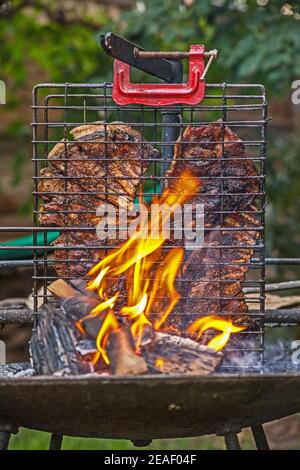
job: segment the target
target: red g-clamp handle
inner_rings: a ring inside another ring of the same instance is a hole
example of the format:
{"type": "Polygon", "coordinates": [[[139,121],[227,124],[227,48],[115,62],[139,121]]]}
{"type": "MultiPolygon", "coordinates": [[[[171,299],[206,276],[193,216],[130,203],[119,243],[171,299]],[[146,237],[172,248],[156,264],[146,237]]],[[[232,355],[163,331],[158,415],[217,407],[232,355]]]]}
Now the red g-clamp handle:
{"type": "Polygon", "coordinates": [[[180,104],[196,105],[203,100],[205,93],[205,78],[204,45],[192,45],[188,53],[186,53],[189,58],[189,78],[187,83],[179,84],[135,84],[130,81],[130,65],[127,64],[117,59],[114,60],[114,68],[113,99],[118,105],[135,104],[139,104],[157,106],[162,106],[180,104]]]}

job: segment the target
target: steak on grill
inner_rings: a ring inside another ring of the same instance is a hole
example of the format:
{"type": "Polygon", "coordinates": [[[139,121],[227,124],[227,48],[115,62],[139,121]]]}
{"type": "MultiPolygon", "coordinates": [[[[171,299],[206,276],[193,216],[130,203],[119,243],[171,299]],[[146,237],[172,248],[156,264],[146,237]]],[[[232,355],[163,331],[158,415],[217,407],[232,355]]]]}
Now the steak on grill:
{"type": "Polygon", "coordinates": [[[254,162],[246,155],[244,144],[234,132],[219,121],[208,126],[194,127],[189,125],[175,146],[174,157],[170,168],[167,172],[166,187],[171,189],[179,176],[187,168],[202,181],[201,190],[193,199],[195,202],[204,204],[206,226],[220,224],[222,217],[217,211],[239,211],[244,209],[252,203],[259,191],[259,179],[254,162]]]}
{"type": "Polygon", "coordinates": [[[74,128],[70,133],[75,141],[59,142],[48,155],[48,159],[54,169],[53,174],[56,176],[60,175],[62,179],[67,177],[68,183],[63,180],[63,185],[65,194],[76,191],[70,189],[75,184],[84,193],[92,193],[101,201],[118,204],[119,198],[126,203],[133,202],[137,186],[140,184],[140,178],[147,167],[147,159],[158,157],[158,152],[150,145],[144,141],[140,133],[123,123],[115,122],[109,124],[95,123],[74,128]]]}
{"type": "Polygon", "coordinates": [[[191,200],[204,204],[204,246],[187,253],[181,276],[177,283],[178,290],[181,294],[181,299],[177,306],[173,321],[181,324],[182,331],[196,318],[212,314],[226,314],[235,321],[245,320],[249,322],[248,309],[242,289],[242,284],[254,251],[253,246],[258,242],[260,221],[255,199],[259,192],[259,177],[254,162],[246,154],[244,144],[233,131],[219,121],[208,126],[196,127],[188,126],[175,146],[174,159],[167,173],[167,187],[172,189],[177,177],[187,168],[202,181],[201,191],[191,200]]]}
{"type": "MultiPolygon", "coordinates": [[[[39,210],[39,220],[42,226],[75,227],[72,232],[62,232],[61,236],[54,242],[55,250],[54,254],[56,262],[54,266],[59,276],[64,277],[83,276],[97,260],[105,254],[105,245],[96,237],[96,230],[90,231],[80,230],[86,227],[95,227],[101,221],[101,217],[96,214],[97,209],[103,207],[107,203],[132,207],[141,176],[145,170],[149,159],[158,158],[159,152],[144,140],[139,132],[121,122],[114,122],[109,124],[95,123],[74,128],[70,133],[74,137],[73,141],[59,142],[47,156],[51,166],[41,170],[38,186],[40,197],[44,201],[39,210]]],[[[116,244],[117,240],[109,240],[108,245],[116,244]]]]}

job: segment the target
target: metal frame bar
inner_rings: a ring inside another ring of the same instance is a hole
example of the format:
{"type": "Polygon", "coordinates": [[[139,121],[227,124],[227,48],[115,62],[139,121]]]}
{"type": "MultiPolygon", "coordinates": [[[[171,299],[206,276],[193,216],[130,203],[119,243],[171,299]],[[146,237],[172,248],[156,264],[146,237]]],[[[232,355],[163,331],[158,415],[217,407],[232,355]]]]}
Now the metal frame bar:
{"type": "MultiPolygon", "coordinates": [[[[33,106],[34,118],[33,122],[34,170],[34,188],[33,195],[36,201],[34,218],[37,231],[45,232],[45,228],[39,227],[37,222],[39,215],[38,200],[40,196],[63,196],[68,194],[67,181],[72,181],[72,176],[63,177],[64,191],[41,193],[36,186],[40,178],[38,168],[46,163],[49,147],[58,142],[53,133],[60,128],[65,138],[70,129],[78,124],[93,121],[90,114],[99,111],[108,123],[114,120],[113,115],[139,130],[148,143],[158,146],[162,151],[162,172],[154,176],[157,195],[161,193],[165,178],[164,174],[173,157],[172,148],[179,132],[188,124],[207,126],[221,116],[223,131],[226,124],[243,132],[243,141],[250,155],[248,159],[254,161],[258,168],[259,174],[254,177],[259,182],[261,189],[252,194],[260,199],[258,210],[261,222],[259,227],[248,228],[260,233],[260,239],[253,248],[260,257],[248,264],[248,268],[260,274],[255,281],[246,280],[244,284],[250,288],[257,286],[259,290],[256,302],[260,302],[260,312],[250,312],[250,316],[256,319],[258,328],[247,333],[261,338],[259,347],[261,360],[263,352],[263,342],[262,338],[264,326],[263,313],[265,275],[264,270],[264,220],[263,215],[265,206],[264,197],[265,193],[264,168],[266,138],[265,129],[267,123],[266,104],[264,88],[260,85],[220,84],[208,84],[205,101],[198,106],[173,106],[166,109],[152,106],[129,106],[122,108],[115,105],[111,100],[112,85],[107,83],[97,84],[66,84],[38,84],[35,89],[33,106]],[[236,114],[244,111],[255,113],[253,119],[249,117],[242,119],[236,114]],[[217,117],[201,119],[208,112],[215,113],[217,117]],[[71,112],[79,115],[80,119],[70,114],[71,112]],[[162,130],[162,139],[157,133],[162,130]],[[58,118],[57,112],[61,112],[62,116],[58,118]]],[[[36,300],[43,298],[48,301],[46,285],[44,283],[44,292],[40,294],[37,287],[41,281],[51,282],[56,277],[48,271],[54,262],[47,259],[47,254],[52,248],[44,244],[44,262],[36,257],[34,261],[35,267],[34,277],[35,285],[34,295],[36,300]],[[45,270],[40,270],[41,265],[45,270]]],[[[67,263],[69,271],[73,265],[72,256],[73,247],[67,243],[56,249],[64,252],[57,264],[67,263]]],[[[82,225],[75,227],[49,227],[50,231],[60,231],[67,235],[75,230],[79,233],[92,232],[94,228],[82,225]]],[[[221,189],[219,196],[222,202],[224,196],[239,197],[240,193],[229,192],[221,189]]],[[[83,190],[71,193],[82,197],[96,195],[97,192],[83,190]]],[[[70,207],[56,212],[61,218],[68,217],[70,207]]],[[[229,178],[224,173],[215,179],[223,184],[229,178]]],[[[177,81],[182,78],[180,65],[177,61],[177,81]]],[[[67,154],[59,158],[63,165],[68,165],[67,154]]],[[[83,246],[92,254],[97,248],[92,245],[83,246]]],[[[221,244],[216,248],[222,250],[236,248],[229,245],[225,246],[221,244]]],[[[223,156],[226,150],[223,137],[217,144],[221,144],[223,156]]],[[[221,292],[218,298],[221,302],[229,298],[221,292]]],[[[105,133],[102,142],[105,146],[110,144],[105,133]]],[[[105,190],[105,199],[111,195],[108,186],[105,190]]],[[[226,209],[223,205],[218,213],[226,215],[226,209]]],[[[241,157],[231,156],[227,160],[238,161],[241,157]]],[[[121,181],[119,176],[111,176],[110,180],[121,181]]],[[[153,165],[159,165],[161,160],[153,160],[153,165]]],[[[80,211],[74,211],[75,216],[80,218],[80,211]]],[[[131,177],[123,175],[121,179],[125,181],[131,177]]],[[[145,181],[149,177],[141,175],[141,180],[145,181]]],[[[238,229],[228,227],[224,232],[238,229]]],[[[108,165],[109,159],[103,159],[104,164],[108,165]]],[[[223,309],[222,314],[227,315],[227,310],[223,309]]],[[[219,283],[224,283],[221,277],[219,283]]],[[[147,193],[139,192],[142,196],[147,193]]],[[[67,280],[73,276],[66,276],[67,280]]]]}

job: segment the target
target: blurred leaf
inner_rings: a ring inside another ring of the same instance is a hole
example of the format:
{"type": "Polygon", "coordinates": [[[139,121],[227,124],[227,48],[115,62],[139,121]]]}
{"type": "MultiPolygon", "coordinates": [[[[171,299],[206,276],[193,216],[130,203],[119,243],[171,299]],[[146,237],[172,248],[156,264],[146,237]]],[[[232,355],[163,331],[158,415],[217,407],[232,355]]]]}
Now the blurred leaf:
{"type": "Polygon", "coordinates": [[[13,176],[13,177],[10,183],[13,187],[17,185],[21,182],[23,175],[23,173],[24,165],[27,160],[27,157],[21,150],[14,155],[13,156],[11,168],[13,176]]]}

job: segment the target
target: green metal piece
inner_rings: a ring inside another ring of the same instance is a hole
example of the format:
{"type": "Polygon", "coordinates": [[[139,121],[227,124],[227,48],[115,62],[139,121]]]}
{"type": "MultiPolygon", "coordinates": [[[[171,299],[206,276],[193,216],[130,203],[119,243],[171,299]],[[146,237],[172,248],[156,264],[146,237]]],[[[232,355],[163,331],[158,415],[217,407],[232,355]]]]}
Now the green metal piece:
{"type": "MultiPolygon", "coordinates": [[[[32,258],[33,254],[33,249],[27,248],[30,246],[34,247],[33,239],[33,235],[25,235],[27,236],[20,237],[16,239],[5,242],[0,242],[0,260],[10,260],[21,259],[32,258]],[[11,249],[1,249],[1,246],[11,246],[11,249]],[[22,247],[23,245],[27,249],[14,249],[17,247],[22,247]]],[[[59,232],[51,232],[46,233],[46,244],[49,245],[59,236],[59,232]]],[[[37,234],[36,246],[44,246],[44,231],[37,234]]],[[[43,253],[43,249],[37,250],[38,255],[43,253]]]]}
{"type": "MultiPolygon", "coordinates": [[[[33,235],[27,235],[10,241],[0,243],[0,260],[30,259],[33,255],[33,249],[27,247],[34,246],[33,239],[33,235]],[[1,249],[1,246],[11,246],[11,249],[1,249]],[[26,247],[24,250],[20,249],[14,249],[17,247],[22,247],[22,246],[26,247]]],[[[144,197],[145,202],[151,202],[152,198],[152,194],[154,194],[156,188],[156,192],[160,192],[160,188],[159,184],[155,189],[152,181],[147,181],[145,185],[145,192],[149,193],[149,197],[148,195],[144,197]]],[[[56,231],[48,231],[46,237],[46,243],[48,247],[51,243],[57,239],[60,233],[56,231]]],[[[45,246],[44,237],[44,231],[37,234],[36,246],[45,246]]],[[[37,250],[37,254],[42,254],[44,249],[39,249],[41,250],[37,250]]],[[[136,198],[135,203],[138,204],[139,202],[138,198],[136,198]]]]}

